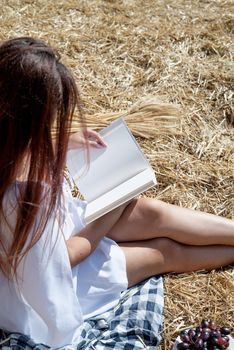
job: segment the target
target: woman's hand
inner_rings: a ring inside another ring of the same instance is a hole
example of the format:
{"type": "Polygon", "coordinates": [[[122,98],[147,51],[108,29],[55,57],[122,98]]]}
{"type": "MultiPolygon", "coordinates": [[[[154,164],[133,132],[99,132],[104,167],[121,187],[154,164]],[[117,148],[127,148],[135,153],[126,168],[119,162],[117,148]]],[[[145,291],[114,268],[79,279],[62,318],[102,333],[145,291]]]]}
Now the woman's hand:
{"type": "Polygon", "coordinates": [[[91,129],[86,129],[86,130],[72,134],[70,135],[69,140],[68,149],[81,148],[85,147],[87,144],[95,148],[103,148],[107,147],[107,145],[103,138],[95,131],[91,129]]]}

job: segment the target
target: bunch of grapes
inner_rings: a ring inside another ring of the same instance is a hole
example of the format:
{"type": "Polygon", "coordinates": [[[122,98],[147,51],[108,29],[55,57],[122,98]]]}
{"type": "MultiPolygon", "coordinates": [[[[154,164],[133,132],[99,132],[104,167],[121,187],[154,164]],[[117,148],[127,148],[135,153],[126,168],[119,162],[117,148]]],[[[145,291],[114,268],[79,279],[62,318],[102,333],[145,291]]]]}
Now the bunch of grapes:
{"type": "Polygon", "coordinates": [[[180,336],[181,342],[177,344],[177,350],[183,350],[187,349],[192,350],[210,350],[229,349],[229,338],[228,336],[231,332],[230,328],[217,326],[213,320],[208,319],[206,320],[202,320],[201,324],[197,327],[186,330],[180,331],[180,336]]]}

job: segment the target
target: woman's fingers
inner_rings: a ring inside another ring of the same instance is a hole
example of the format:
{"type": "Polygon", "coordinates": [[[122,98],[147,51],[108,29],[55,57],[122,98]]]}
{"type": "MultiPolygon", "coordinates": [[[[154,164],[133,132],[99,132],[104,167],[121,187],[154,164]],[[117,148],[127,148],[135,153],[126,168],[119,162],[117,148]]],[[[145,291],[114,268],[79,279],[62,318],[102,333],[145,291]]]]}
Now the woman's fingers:
{"type": "Polygon", "coordinates": [[[103,148],[107,147],[107,145],[103,138],[95,131],[90,129],[88,129],[83,132],[79,132],[75,133],[70,136],[69,141],[68,149],[82,148],[86,146],[88,141],[89,146],[96,148],[103,148]]]}
{"type": "Polygon", "coordinates": [[[84,137],[89,140],[89,145],[98,148],[102,148],[107,147],[107,145],[103,138],[95,131],[90,129],[87,129],[84,133],[84,137]]]}

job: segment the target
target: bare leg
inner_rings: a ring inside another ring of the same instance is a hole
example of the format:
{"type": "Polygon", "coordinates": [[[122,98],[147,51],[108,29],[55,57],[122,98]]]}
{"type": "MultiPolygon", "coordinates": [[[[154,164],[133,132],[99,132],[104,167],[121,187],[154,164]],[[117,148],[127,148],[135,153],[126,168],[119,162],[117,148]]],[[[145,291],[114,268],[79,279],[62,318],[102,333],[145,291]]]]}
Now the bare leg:
{"type": "Polygon", "coordinates": [[[234,247],[228,246],[187,246],[166,238],[158,238],[145,241],[131,242],[121,243],[120,246],[122,248],[126,258],[129,287],[151,276],[168,272],[186,272],[204,269],[209,270],[230,264],[234,262],[234,247]]]}
{"type": "Polygon", "coordinates": [[[189,209],[179,207],[174,205],[168,204],[158,200],[146,198],[141,198],[131,202],[124,210],[120,217],[108,232],[108,236],[118,242],[145,240],[160,237],[166,237],[178,242],[190,245],[227,245],[234,246],[234,222],[225,218],[189,209]]]}

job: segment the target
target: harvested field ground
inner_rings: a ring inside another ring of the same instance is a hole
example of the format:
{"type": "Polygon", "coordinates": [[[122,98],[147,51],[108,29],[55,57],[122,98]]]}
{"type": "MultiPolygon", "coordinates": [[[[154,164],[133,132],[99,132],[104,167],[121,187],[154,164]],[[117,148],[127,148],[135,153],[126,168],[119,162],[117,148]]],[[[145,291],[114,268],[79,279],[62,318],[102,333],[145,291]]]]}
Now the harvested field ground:
{"type": "MultiPolygon", "coordinates": [[[[20,36],[32,36],[43,39],[59,50],[63,61],[69,65],[74,72],[84,104],[90,125],[99,128],[118,115],[126,113],[129,123],[157,173],[158,187],[150,191],[146,195],[191,208],[217,214],[234,219],[234,90],[234,65],[233,61],[234,49],[234,3],[230,0],[121,0],[59,1],[47,0],[1,0],[0,27],[0,40],[20,36]],[[158,105],[155,96],[163,101],[179,105],[180,111],[179,116],[165,105],[157,117],[158,105]],[[151,95],[149,112],[146,104],[135,106],[135,114],[128,113],[134,103],[151,95]]],[[[180,330],[199,323],[202,318],[212,318],[218,322],[234,328],[234,269],[230,267],[217,271],[165,276],[165,312],[164,339],[159,349],[168,350],[180,330]]]]}

